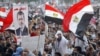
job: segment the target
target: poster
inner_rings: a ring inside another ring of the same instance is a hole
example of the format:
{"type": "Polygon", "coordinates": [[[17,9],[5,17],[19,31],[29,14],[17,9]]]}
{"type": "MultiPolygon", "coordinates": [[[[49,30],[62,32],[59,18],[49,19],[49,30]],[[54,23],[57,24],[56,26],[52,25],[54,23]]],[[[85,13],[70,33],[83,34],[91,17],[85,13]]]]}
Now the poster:
{"type": "Polygon", "coordinates": [[[23,37],[22,40],[22,47],[25,48],[30,49],[28,50],[32,51],[36,50],[41,52],[42,53],[43,53],[45,41],[45,35],[39,35],[41,36],[28,37],[23,37]]]}
{"type": "Polygon", "coordinates": [[[26,4],[21,4],[19,5],[13,5],[13,16],[14,22],[14,26],[16,30],[15,31],[17,36],[28,36],[28,5],[26,4]]]}

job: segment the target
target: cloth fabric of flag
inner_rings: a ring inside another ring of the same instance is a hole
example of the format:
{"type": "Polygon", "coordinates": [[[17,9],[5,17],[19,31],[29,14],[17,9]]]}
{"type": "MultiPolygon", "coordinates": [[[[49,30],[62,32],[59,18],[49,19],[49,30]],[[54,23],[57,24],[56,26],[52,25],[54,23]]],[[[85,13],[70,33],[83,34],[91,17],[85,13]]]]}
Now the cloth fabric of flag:
{"type": "MultiPolygon", "coordinates": [[[[12,24],[13,20],[13,12],[12,8],[11,8],[6,17],[2,18],[1,16],[0,19],[0,23],[1,21],[3,25],[1,26],[0,27],[0,32],[2,32],[12,24]]],[[[2,13],[3,13],[3,12],[2,11],[2,13]]],[[[5,12],[4,11],[4,13],[5,13],[5,12]]]]}
{"type": "Polygon", "coordinates": [[[58,24],[62,24],[62,21],[64,17],[64,14],[54,7],[48,4],[46,4],[45,7],[45,21],[48,22],[53,22],[58,24]]]}
{"type": "Polygon", "coordinates": [[[89,0],[83,0],[79,2],[74,5],[70,8],[69,9],[66,13],[63,21],[63,25],[64,31],[69,31],[69,30],[73,32],[75,34],[79,36],[83,36],[84,32],[88,25],[90,21],[93,16],[93,7],[91,5],[89,0]]]}

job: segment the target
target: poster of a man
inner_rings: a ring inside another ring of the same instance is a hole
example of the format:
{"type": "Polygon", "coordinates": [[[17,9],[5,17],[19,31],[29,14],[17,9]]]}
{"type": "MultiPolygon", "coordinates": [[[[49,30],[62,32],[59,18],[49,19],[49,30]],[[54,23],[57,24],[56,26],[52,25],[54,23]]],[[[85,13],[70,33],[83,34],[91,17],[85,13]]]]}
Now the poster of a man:
{"type": "Polygon", "coordinates": [[[25,24],[25,16],[23,12],[21,11],[20,10],[17,14],[17,18],[19,26],[19,27],[20,28],[16,29],[16,33],[19,37],[19,35],[23,36],[24,35],[28,35],[28,30],[25,24]]]}
{"type": "Polygon", "coordinates": [[[13,8],[13,15],[14,21],[13,24],[14,22],[15,32],[17,33],[14,33],[18,36],[28,36],[28,5],[26,4],[23,4],[19,5],[14,5],[13,8]]]}

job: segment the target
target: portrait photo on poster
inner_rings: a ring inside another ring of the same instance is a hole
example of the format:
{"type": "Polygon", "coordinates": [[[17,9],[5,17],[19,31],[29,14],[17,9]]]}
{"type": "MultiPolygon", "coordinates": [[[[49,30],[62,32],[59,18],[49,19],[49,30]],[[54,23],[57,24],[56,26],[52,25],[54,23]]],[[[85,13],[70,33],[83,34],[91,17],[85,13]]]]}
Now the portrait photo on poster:
{"type": "Polygon", "coordinates": [[[28,29],[25,24],[25,16],[23,12],[24,11],[18,11],[17,15],[17,19],[19,26],[19,27],[20,28],[16,29],[16,33],[19,37],[19,35],[23,36],[24,35],[28,35],[28,29]]]}
{"type": "Polygon", "coordinates": [[[16,29],[15,32],[16,30],[16,35],[19,36],[28,36],[28,6],[26,5],[20,5],[22,6],[15,5],[13,9],[14,13],[13,11],[14,20],[14,24],[16,29]]]}

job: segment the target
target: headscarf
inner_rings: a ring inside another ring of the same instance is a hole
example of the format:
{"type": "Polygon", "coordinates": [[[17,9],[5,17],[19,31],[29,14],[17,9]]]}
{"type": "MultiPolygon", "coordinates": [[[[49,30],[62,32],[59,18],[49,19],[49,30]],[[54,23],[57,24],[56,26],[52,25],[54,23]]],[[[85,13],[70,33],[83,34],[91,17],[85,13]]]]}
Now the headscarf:
{"type": "Polygon", "coordinates": [[[22,47],[18,47],[16,50],[15,54],[14,52],[12,56],[21,56],[22,51],[23,53],[23,48],[22,47]]]}
{"type": "Polygon", "coordinates": [[[55,35],[56,38],[58,38],[58,34],[61,34],[62,37],[64,37],[62,31],[60,30],[59,29],[55,35]]]}

